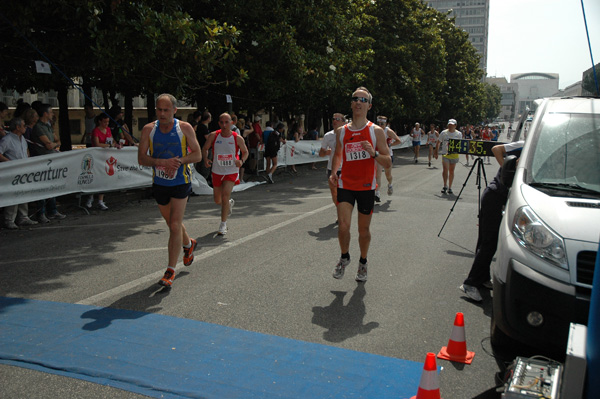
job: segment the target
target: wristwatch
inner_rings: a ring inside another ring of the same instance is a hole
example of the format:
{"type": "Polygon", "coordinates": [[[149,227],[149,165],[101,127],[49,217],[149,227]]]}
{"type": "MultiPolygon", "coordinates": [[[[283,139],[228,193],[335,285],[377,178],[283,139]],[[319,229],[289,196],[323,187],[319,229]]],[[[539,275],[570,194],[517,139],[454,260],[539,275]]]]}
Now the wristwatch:
{"type": "Polygon", "coordinates": [[[375,154],[371,157],[374,159],[378,157],[379,156],[379,152],[377,151],[375,151],[375,154]]]}

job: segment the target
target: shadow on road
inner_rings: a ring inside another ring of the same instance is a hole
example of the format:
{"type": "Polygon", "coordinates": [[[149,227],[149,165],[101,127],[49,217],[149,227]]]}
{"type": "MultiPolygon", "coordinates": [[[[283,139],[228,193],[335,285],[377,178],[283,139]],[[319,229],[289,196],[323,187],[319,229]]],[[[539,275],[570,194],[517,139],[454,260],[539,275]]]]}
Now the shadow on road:
{"type": "Polygon", "coordinates": [[[379,323],[375,322],[364,323],[363,319],[366,314],[366,308],[364,302],[364,298],[366,294],[365,285],[361,283],[357,285],[347,305],[344,305],[343,301],[347,292],[339,291],[330,291],[336,296],[329,306],[322,307],[318,306],[312,308],[313,314],[312,323],[328,329],[323,334],[323,338],[329,342],[342,342],[347,339],[360,334],[366,334],[375,328],[379,327],[379,323]]]}
{"type": "MultiPolygon", "coordinates": [[[[110,326],[114,320],[121,319],[127,319],[129,320],[138,319],[149,313],[155,313],[160,311],[163,307],[158,306],[161,302],[170,292],[170,288],[164,287],[159,287],[156,283],[139,291],[121,298],[110,305],[100,309],[89,310],[81,315],[81,319],[94,319],[82,327],[83,330],[89,331],[93,331],[105,328],[110,326]],[[128,310],[126,311],[116,311],[116,309],[128,310]]],[[[178,273],[175,279],[190,274],[186,272],[178,273]]]]}

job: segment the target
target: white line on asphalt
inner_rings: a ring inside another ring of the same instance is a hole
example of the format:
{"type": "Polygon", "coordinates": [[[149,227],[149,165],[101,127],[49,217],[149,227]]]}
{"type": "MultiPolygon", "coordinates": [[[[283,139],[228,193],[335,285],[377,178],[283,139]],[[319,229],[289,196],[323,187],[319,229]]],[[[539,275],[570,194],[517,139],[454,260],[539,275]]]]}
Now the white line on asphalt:
{"type": "MultiPolygon", "coordinates": [[[[307,212],[288,220],[259,231],[239,239],[232,242],[228,242],[218,247],[203,253],[194,256],[194,260],[202,260],[218,254],[222,252],[240,245],[303,219],[330,208],[335,205],[332,203],[314,210],[307,212]]],[[[116,296],[139,285],[147,283],[159,279],[164,273],[164,271],[157,271],[109,290],[76,302],[76,304],[88,305],[92,305],[110,297],[116,296]]],[[[184,268],[183,264],[179,262],[176,267],[177,270],[184,268]]],[[[164,250],[165,248],[160,248],[164,250]]]]}

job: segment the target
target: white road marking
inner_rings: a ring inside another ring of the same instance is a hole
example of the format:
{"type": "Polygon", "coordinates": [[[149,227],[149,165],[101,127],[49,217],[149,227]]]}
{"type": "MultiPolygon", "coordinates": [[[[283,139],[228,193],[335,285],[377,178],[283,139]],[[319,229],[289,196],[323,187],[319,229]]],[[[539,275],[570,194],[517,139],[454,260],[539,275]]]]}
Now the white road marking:
{"type": "MultiPolygon", "coordinates": [[[[225,243],[218,247],[200,254],[194,256],[195,261],[203,260],[262,236],[320,212],[335,206],[331,203],[320,208],[304,213],[293,218],[254,233],[234,241],[225,243]]],[[[147,275],[114,288],[79,301],[75,304],[92,305],[110,297],[116,296],[133,288],[139,285],[148,283],[160,279],[164,273],[164,269],[147,275]]],[[[129,252],[155,250],[166,250],[167,248],[159,248],[145,249],[126,251],[119,251],[122,253],[129,252]]],[[[176,266],[176,271],[185,268],[180,261],[176,266]]]]}

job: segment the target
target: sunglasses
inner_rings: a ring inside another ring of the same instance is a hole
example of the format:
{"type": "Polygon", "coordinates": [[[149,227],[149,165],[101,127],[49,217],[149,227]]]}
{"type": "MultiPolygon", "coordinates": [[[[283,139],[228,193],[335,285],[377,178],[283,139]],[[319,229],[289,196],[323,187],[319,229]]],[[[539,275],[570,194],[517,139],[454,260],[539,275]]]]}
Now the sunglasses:
{"type": "Polygon", "coordinates": [[[356,102],[367,103],[369,102],[369,99],[365,97],[352,97],[352,102],[356,102]]]}
{"type": "Polygon", "coordinates": [[[336,121],[342,121],[345,119],[338,117],[333,117],[332,119],[336,121]]]}

